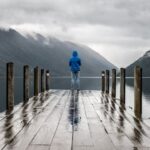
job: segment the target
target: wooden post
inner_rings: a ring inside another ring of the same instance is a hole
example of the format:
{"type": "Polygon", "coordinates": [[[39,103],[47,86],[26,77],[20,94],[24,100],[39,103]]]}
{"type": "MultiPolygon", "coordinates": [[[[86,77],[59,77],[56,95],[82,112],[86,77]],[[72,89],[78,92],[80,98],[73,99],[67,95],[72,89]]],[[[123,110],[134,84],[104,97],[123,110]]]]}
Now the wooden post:
{"type": "Polygon", "coordinates": [[[24,102],[27,102],[29,98],[29,89],[30,85],[29,82],[30,84],[29,79],[29,75],[30,77],[29,72],[29,66],[27,65],[25,65],[23,71],[24,75],[22,76],[24,76],[23,81],[23,93],[24,97],[23,95],[24,99],[24,102]]]}
{"type": "Polygon", "coordinates": [[[35,67],[37,68],[34,68],[34,96],[38,96],[39,92],[39,67],[35,67]]]}
{"type": "Polygon", "coordinates": [[[102,84],[101,82],[102,88],[102,92],[106,91],[105,90],[105,72],[103,70],[101,76],[101,80],[102,84]]]}
{"type": "Polygon", "coordinates": [[[142,112],[142,69],[138,66],[137,65],[134,69],[134,111],[135,115],[139,118],[141,118],[142,112]]]}
{"type": "Polygon", "coordinates": [[[45,92],[45,70],[43,69],[41,69],[41,92],[45,92]]]}
{"type": "Polygon", "coordinates": [[[7,111],[12,111],[14,106],[14,65],[11,61],[10,63],[7,63],[7,82],[6,80],[7,84],[7,85],[6,89],[7,87],[6,92],[6,100],[7,98],[6,103],[7,111]]]}
{"type": "Polygon", "coordinates": [[[112,98],[115,98],[116,96],[116,69],[112,69],[112,93],[111,91],[112,98]]]}
{"type": "Polygon", "coordinates": [[[50,87],[49,86],[50,74],[48,69],[46,72],[46,90],[48,91],[50,87]]]}
{"type": "Polygon", "coordinates": [[[105,91],[107,95],[109,92],[109,70],[106,70],[106,75],[105,73],[106,78],[105,76],[106,81],[105,79],[105,86],[106,87],[105,91]]]}
{"type": "Polygon", "coordinates": [[[44,84],[44,93],[46,90],[46,70],[44,70],[44,82],[43,80],[44,84]]]}
{"type": "Polygon", "coordinates": [[[125,105],[125,70],[126,69],[122,68],[120,70],[120,103],[124,105],[125,105]]]}

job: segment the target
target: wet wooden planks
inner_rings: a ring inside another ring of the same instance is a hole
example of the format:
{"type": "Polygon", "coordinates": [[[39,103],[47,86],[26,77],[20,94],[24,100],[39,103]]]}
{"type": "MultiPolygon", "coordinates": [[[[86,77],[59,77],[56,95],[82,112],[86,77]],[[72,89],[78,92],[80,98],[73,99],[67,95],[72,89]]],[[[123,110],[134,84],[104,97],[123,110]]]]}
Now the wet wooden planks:
{"type": "Polygon", "coordinates": [[[85,110],[86,116],[88,123],[90,133],[92,138],[91,139],[93,143],[94,147],[94,150],[100,150],[98,149],[105,150],[115,150],[115,147],[111,140],[111,138],[110,138],[105,130],[105,129],[98,115],[95,110],[93,105],[95,104],[96,105],[100,105],[100,102],[92,97],[89,98],[88,95],[91,93],[84,92],[83,95],[83,102],[85,110]]]}
{"type": "Polygon", "coordinates": [[[100,150],[122,150],[129,149],[136,150],[150,150],[150,132],[149,127],[129,114],[129,113],[124,110],[122,110],[120,105],[116,102],[112,101],[110,97],[102,94],[98,91],[82,91],[78,92],[76,91],[72,92],[69,90],[52,90],[46,94],[40,96],[34,100],[30,101],[26,107],[24,106],[18,109],[18,111],[12,115],[3,118],[0,122],[0,149],[25,150],[100,150]]]}
{"type": "Polygon", "coordinates": [[[109,96],[103,95],[103,96],[98,93],[93,92],[93,94],[98,100],[100,97],[103,104],[103,108],[101,104],[101,109],[98,109],[96,105],[95,108],[95,109],[97,113],[101,119],[106,130],[108,134],[111,139],[117,150],[123,149],[142,149],[140,150],[146,149],[150,149],[150,138],[149,133],[150,135],[150,131],[143,123],[143,122],[130,115],[127,111],[122,109],[122,107],[116,102],[112,101],[112,100],[109,96]]]}
{"type": "MultiPolygon", "coordinates": [[[[17,134],[16,135],[13,133],[14,134],[14,138],[12,142],[10,144],[8,143],[5,140],[5,144],[7,143],[7,144],[3,149],[19,149],[23,150],[27,149],[27,148],[30,144],[32,140],[35,136],[44,122],[47,117],[51,114],[56,107],[56,105],[60,102],[61,98],[61,97],[65,96],[66,92],[65,91],[61,91],[53,95],[49,96],[52,97],[48,99],[45,105],[45,107],[40,108],[40,106],[34,107],[33,108],[31,112],[27,112],[30,114],[34,114],[34,118],[31,119],[33,120],[29,120],[27,125],[17,134]],[[38,114],[36,113],[39,112],[38,114]]],[[[7,141],[7,138],[3,138],[6,139],[7,141]]],[[[40,100],[39,98],[38,100],[40,100]]],[[[9,132],[8,133],[9,135],[9,132]]]]}

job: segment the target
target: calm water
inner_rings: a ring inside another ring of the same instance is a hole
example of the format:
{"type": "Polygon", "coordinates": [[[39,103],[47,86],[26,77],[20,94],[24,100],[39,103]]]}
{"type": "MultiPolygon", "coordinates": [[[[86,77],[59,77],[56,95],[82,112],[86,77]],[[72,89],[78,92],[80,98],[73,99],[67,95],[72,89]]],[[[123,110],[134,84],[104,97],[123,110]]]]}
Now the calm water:
{"type": "MultiPolygon", "coordinates": [[[[143,82],[142,96],[143,104],[142,102],[143,106],[142,104],[143,115],[142,113],[143,118],[148,119],[146,118],[150,118],[150,78],[143,78],[142,82],[143,82]]],[[[127,78],[126,81],[126,107],[133,111],[134,103],[134,79],[132,78],[127,78]]],[[[120,87],[119,80],[118,78],[117,87],[117,95],[118,99],[120,97],[119,92],[120,87]]]]}
{"type": "MultiPolygon", "coordinates": [[[[150,78],[144,78],[143,81],[143,91],[142,95],[143,101],[143,117],[146,118],[150,118],[150,78]]],[[[83,78],[81,76],[81,90],[99,90],[101,89],[100,84],[101,86],[101,79],[97,77],[89,78],[83,78]]],[[[134,97],[133,80],[135,79],[131,78],[127,78],[126,81],[126,107],[130,110],[128,111],[133,111],[134,101],[134,97]]],[[[70,89],[70,78],[68,77],[59,78],[59,77],[55,78],[53,77],[50,82],[50,88],[55,89],[70,89]]],[[[22,102],[23,98],[23,81],[22,77],[16,77],[15,80],[15,104],[22,102]]],[[[0,78],[0,112],[5,111],[6,105],[6,79],[4,78],[0,78]]],[[[30,81],[30,96],[33,96],[33,79],[31,76],[30,81]]],[[[119,98],[120,97],[119,92],[120,87],[119,83],[119,79],[117,79],[117,98],[119,98]]]]}

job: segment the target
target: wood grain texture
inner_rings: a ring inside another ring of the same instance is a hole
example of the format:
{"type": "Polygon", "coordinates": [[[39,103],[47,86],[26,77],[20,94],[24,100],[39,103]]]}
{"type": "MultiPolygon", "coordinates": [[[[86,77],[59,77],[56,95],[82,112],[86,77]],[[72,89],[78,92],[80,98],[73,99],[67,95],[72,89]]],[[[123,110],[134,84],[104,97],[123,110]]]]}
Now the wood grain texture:
{"type": "Polygon", "coordinates": [[[0,121],[0,149],[9,150],[124,150],[126,149],[131,150],[136,149],[145,150],[150,149],[150,130],[149,126],[127,112],[126,110],[122,109],[121,105],[119,101],[115,101],[108,95],[103,94],[103,96],[100,91],[82,91],[78,92],[76,91],[72,92],[68,90],[52,90],[45,94],[28,101],[24,106],[20,106],[15,113],[9,114],[3,117],[0,121]]]}

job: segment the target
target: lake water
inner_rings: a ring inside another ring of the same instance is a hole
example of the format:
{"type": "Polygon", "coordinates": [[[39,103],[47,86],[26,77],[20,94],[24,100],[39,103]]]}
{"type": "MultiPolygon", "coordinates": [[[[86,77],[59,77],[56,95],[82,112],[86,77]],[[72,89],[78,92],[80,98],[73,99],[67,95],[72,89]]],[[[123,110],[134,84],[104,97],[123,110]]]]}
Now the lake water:
{"type": "MultiPolygon", "coordinates": [[[[146,119],[150,118],[150,78],[143,78],[142,83],[143,81],[142,92],[142,116],[145,120],[146,119]]],[[[133,111],[134,105],[134,79],[132,78],[127,78],[126,81],[126,108],[131,110],[132,111],[133,111]]],[[[119,94],[120,90],[119,92],[120,88],[120,84],[119,80],[121,79],[117,79],[118,83],[117,81],[117,92],[116,94],[119,99],[120,96],[120,92],[119,94]]]]}
{"type": "MultiPolygon", "coordinates": [[[[143,78],[143,90],[142,94],[143,104],[143,113],[142,115],[144,119],[150,118],[150,78],[143,78]]],[[[81,90],[100,90],[101,88],[101,79],[98,77],[81,77],[80,82],[81,80],[81,90]]],[[[134,97],[133,78],[126,78],[126,108],[130,110],[131,112],[133,111],[134,101],[134,97]]],[[[52,77],[50,81],[50,88],[55,89],[70,89],[70,78],[68,77],[52,77]]],[[[21,77],[15,77],[15,104],[22,102],[23,98],[23,78],[21,77]]],[[[1,76],[0,81],[0,112],[5,111],[6,105],[6,78],[2,78],[1,76]]],[[[33,95],[33,77],[31,77],[30,80],[30,97],[34,96],[33,95]]],[[[120,80],[118,77],[117,82],[117,91],[116,96],[119,100],[120,95],[119,94],[120,87],[119,80],[120,80]]],[[[110,82],[111,84],[111,79],[110,78],[110,82]]],[[[111,85],[110,86],[110,91],[111,89],[111,85]]]]}

